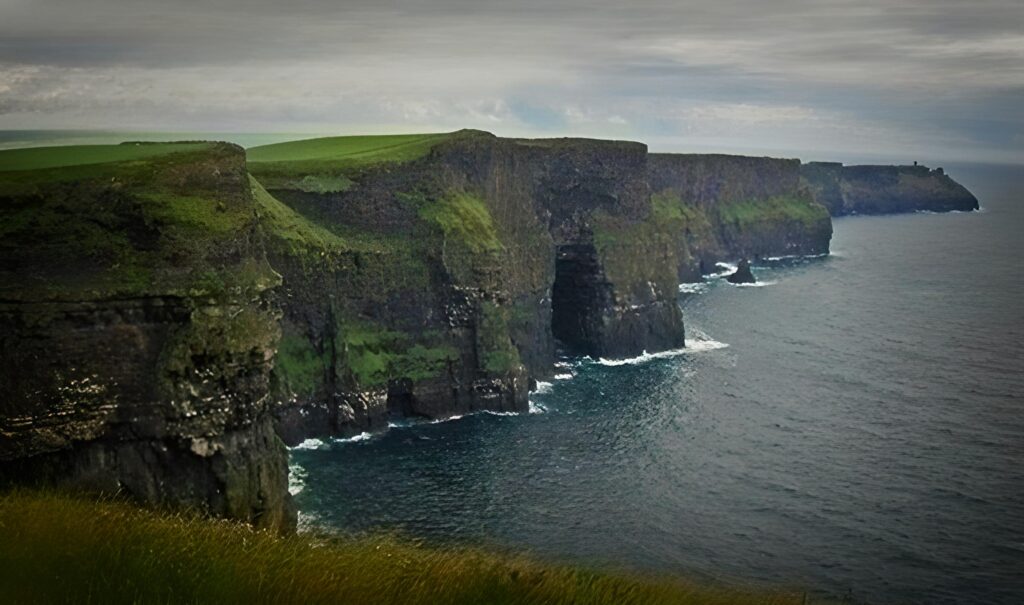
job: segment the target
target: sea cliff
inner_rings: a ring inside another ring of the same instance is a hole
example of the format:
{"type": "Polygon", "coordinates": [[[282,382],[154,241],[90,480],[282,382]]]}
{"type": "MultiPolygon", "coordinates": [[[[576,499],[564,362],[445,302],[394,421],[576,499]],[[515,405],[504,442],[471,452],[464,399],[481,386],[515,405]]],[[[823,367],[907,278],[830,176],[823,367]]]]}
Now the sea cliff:
{"type": "Polygon", "coordinates": [[[930,169],[925,166],[892,166],[870,165],[846,166],[840,163],[822,162],[811,162],[801,166],[801,176],[816,200],[828,208],[833,216],[856,214],[888,214],[921,211],[943,212],[976,210],[980,207],[976,197],[946,174],[943,168],[930,169]]]}
{"type": "Polygon", "coordinates": [[[271,264],[282,273],[283,338],[273,381],[282,435],[291,443],[313,436],[344,434],[386,426],[389,416],[437,418],[476,411],[526,411],[530,383],[551,376],[557,339],[575,352],[619,358],[683,345],[682,315],[675,301],[675,249],[666,243],[632,236],[651,220],[651,203],[646,178],[647,147],[637,143],[567,139],[530,141],[498,138],[477,130],[449,134],[367,140],[327,139],[255,148],[248,163],[266,219],[271,264]]]}
{"type": "Polygon", "coordinates": [[[2,153],[0,180],[0,374],[4,383],[0,403],[0,485],[36,484],[125,494],[147,504],[191,508],[285,532],[295,524],[287,488],[287,451],[275,432],[269,410],[269,379],[280,328],[267,294],[280,281],[265,259],[257,217],[246,174],[244,150],[231,144],[200,144],[111,146],[2,153]]]}
{"type": "MultiPolygon", "coordinates": [[[[133,144],[0,151],[0,427],[0,486],[32,484],[125,494],[146,504],[194,509],[285,532],[295,524],[287,487],[287,443],[385,428],[395,418],[435,419],[479,411],[526,412],[531,386],[552,376],[556,352],[618,359],[685,346],[677,285],[714,271],[716,262],[827,253],[832,230],[829,212],[899,207],[891,201],[912,185],[918,201],[934,190],[939,199],[967,200],[956,183],[927,169],[860,170],[781,159],[715,155],[650,154],[642,143],[580,139],[509,139],[471,130],[443,134],[313,139],[245,150],[226,143],[133,144]]],[[[968,204],[931,200],[931,209],[968,204]]]]}
{"type": "Polygon", "coordinates": [[[665,216],[674,217],[682,234],[679,275],[681,281],[697,281],[702,274],[713,273],[717,262],[780,256],[820,255],[828,253],[832,230],[828,211],[814,199],[801,181],[799,160],[710,154],[651,154],[649,161],[649,180],[654,202],[665,216]]]}

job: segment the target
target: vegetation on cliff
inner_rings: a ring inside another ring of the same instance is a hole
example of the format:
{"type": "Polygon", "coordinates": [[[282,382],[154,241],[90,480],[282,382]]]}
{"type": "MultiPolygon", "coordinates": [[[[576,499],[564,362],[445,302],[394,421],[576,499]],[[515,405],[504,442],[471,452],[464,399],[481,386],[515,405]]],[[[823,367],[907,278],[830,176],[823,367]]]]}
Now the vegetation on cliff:
{"type": "Polygon", "coordinates": [[[15,298],[42,300],[78,300],[98,298],[172,294],[180,296],[221,296],[240,289],[265,289],[277,281],[250,237],[256,228],[256,216],[245,187],[232,187],[245,179],[243,150],[228,144],[170,143],[166,144],[130,144],[43,148],[0,152],[0,253],[17,272],[4,279],[2,289],[15,298]]]}
{"type": "Polygon", "coordinates": [[[400,165],[423,157],[435,146],[451,137],[454,133],[429,134],[326,137],[261,146],[250,149],[248,155],[250,170],[261,179],[269,189],[284,188],[319,194],[336,193],[348,190],[362,170],[383,164],[400,165]]]}
{"type": "Polygon", "coordinates": [[[724,588],[673,579],[541,563],[521,555],[509,555],[468,547],[448,548],[430,547],[388,536],[344,538],[306,535],[283,538],[240,524],[192,516],[146,511],[118,501],[97,501],[50,494],[16,492],[0,495],[0,601],[11,603],[62,602],[302,603],[503,604],[708,604],[796,604],[805,602],[801,594],[724,588]]]}
{"type": "Polygon", "coordinates": [[[829,219],[828,209],[807,197],[795,196],[773,196],[766,199],[737,201],[719,205],[716,209],[721,222],[742,229],[754,228],[767,223],[797,223],[808,229],[813,229],[818,224],[829,219]]]}

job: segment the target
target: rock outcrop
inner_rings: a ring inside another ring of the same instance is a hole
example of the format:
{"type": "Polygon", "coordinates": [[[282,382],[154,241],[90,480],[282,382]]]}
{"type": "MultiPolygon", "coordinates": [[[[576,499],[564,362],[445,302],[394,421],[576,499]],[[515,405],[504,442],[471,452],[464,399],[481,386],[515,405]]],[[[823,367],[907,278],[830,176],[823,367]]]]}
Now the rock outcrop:
{"type": "Polygon", "coordinates": [[[930,169],[925,166],[845,166],[841,163],[811,162],[801,166],[801,175],[815,199],[828,208],[833,216],[856,214],[885,214],[924,211],[940,212],[977,210],[979,206],[976,197],[946,174],[942,168],[930,169]]]}
{"type": "Polygon", "coordinates": [[[0,157],[0,321],[0,484],[68,487],[126,495],[148,504],[190,508],[284,532],[295,524],[287,488],[287,452],[274,430],[268,407],[269,377],[279,333],[278,316],[266,295],[280,281],[265,259],[241,148],[226,144],[139,145],[137,152],[118,146],[66,150],[64,163],[33,168],[33,154],[7,152],[0,157]]]}
{"type": "MultiPolygon", "coordinates": [[[[389,416],[441,417],[481,410],[524,411],[530,381],[551,376],[556,338],[577,352],[606,356],[626,356],[683,345],[682,317],[675,301],[675,255],[669,240],[636,237],[650,226],[652,212],[646,178],[646,147],[637,143],[585,140],[511,140],[476,131],[379,141],[388,144],[336,156],[300,157],[309,142],[252,149],[249,163],[268,234],[271,263],[283,276],[284,335],[274,380],[282,436],[291,443],[310,436],[351,433],[385,425],[389,416]]],[[[346,139],[316,144],[335,149],[352,143],[346,139]]]]}
{"type": "Polygon", "coordinates": [[[747,284],[756,283],[756,279],[751,270],[750,262],[746,259],[741,259],[735,272],[725,277],[727,281],[734,284],[747,284]]]}
{"type": "Polygon", "coordinates": [[[676,224],[675,228],[683,232],[682,249],[676,254],[682,260],[679,270],[680,281],[698,281],[701,274],[712,273],[717,262],[777,256],[824,254],[828,252],[832,229],[828,211],[813,199],[800,180],[800,164],[798,160],[710,154],[652,154],[649,159],[649,180],[654,203],[665,220],[676,224]]]}

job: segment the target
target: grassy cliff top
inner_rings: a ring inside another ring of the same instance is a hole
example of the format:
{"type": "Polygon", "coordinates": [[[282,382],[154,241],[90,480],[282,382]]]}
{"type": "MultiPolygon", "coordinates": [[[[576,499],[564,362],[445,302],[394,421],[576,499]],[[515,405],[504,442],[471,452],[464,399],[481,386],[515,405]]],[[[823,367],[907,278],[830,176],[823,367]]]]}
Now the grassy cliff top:
{"type": "Polygon", "coordinates": [[[124,503],[18,492],[0,495],[0,601],[9,603],[56,602],[149,603],[257,603],[550,604],[763,604],[796,604],[804,602],[800,594],[724,588],[668,578],[605,572],[570,566],[545,564],[517,555],[500,554],[479,549],[429,547],[388,537],[341,538],[305,536],[279,537],[235,523],[146,511],[124,503]]]}
{"type": "Polygon", "coordinates": [[[0,172],[36,170],[76,166],[143,160],[174,153],[202,151],[209,148],[214,144],[201,142],[159,143],[126,142],[118,145],[83,145],[43,147],[7,150],[0,151],[0,172]]]}
{"type": "Polygon", "coordinates": [[[364,136],[345,136],[318,138],[280,143],[254,147],[247,150],[249,163],[276,162],[291,162],[343,160],[369,163],[386,162],[403,162],[413,160],[423,156],[436,144],[450,137],[452,133],[432,133],[424,134],[364,136]]]}
{"type": "Polygon", "coordinates": [[[244,149],[227,143],[140,144],[55,147],[0,152],[0,295],[13,300],[75,300],[156,295],[221,295],[238,288],[264,287],[273,281],[272,273],[258,254],[254,236],[256,213],[245,175],[244,149]]]}

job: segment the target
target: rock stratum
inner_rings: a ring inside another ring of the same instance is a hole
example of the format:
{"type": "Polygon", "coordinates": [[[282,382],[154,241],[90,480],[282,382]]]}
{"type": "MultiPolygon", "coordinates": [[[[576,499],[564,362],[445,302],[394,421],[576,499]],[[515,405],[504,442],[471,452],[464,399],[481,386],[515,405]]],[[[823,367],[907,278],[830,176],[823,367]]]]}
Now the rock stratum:
{"type": "Polygon", "coordinates": [[[964,187],[948,176],[942,168],[930,169],[925,166],[893,166],[871,165],[845,166],[841,163],[811,162],[801,166],[801,175],[814,198],[828,209],[833,216],[857,214],[889,214],[922,211],[941,212],[978,210],[978,199],[964,187]]]}
{"type": "Polygon", "coordinates": [[[443,134],[328,138],[243,149],[224,143],[135,144],[0,151],[0,403],[0,485],[44,485],[125,494],[144,503],[194,509],[283,532],[295,526],[287,485],[287,444],[384,428],[395,417],[439,418],[478,411],[525,412],[531,385],[552,375],[557,348],[572,354],[619,358],[682,347],[686,343],[676,286],[714,270],[714,263],[772,256],[826,254],[832,229],[828,209],[816,200],[798,161],[734,156],[650,154],[641,143],[579,139],[507,140],[478,130],[443,134]]]}

